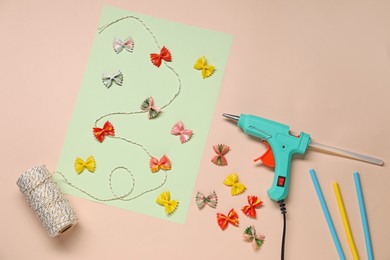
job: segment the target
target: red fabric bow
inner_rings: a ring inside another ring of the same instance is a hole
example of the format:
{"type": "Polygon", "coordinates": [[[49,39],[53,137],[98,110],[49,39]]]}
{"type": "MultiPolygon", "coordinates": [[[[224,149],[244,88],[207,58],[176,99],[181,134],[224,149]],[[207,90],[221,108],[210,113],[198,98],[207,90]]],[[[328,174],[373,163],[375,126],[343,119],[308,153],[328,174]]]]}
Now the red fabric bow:
{"type": "Polygon", "coordinates": [[[225,214],[217,213],[217,218],[218,224],[222,230],[225,230],[228,224],[229,223],[230,223],[235,226],[238,226],[239,223],[238,216],[234,209],[231,209],[227,216],[223,215],[225,214]]]}
{"type": "Polygon", "coordinates": [[[103,141],[106,135],[111,136],[115,136],[115,130],[112,124],[108,121],[106,121],[106,122],[103,127],[103,128],[94,127],[93,130],[94,135],[96,139],[100,142],[104,142],[103,141]]]}
{"type": "Polygon", "coordinates": [[[160,52],[160,54],[155,53],[151,53],[150,56],[151,61],[155,66],[160,67],[162,60],[163,60],[167,62],[171,62],[172,61],[172,57],[170,51],[164,46],[163,46],[160,52]]]}
{"type": "Polygon", "coordinates": [[[259,207],[264,203],[256,196],[248,196],[247,198],[249,205],[245,206],[241,209],[243,213],[252,218],[256,218],[256,210],[255,208],[259,207]]]}

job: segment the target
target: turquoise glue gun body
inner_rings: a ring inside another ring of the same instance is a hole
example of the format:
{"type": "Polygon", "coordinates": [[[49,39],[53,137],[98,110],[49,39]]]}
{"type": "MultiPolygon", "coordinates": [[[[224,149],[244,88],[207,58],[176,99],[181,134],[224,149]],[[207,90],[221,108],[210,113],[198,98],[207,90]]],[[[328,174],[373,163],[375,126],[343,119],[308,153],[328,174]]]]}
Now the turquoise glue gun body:
{"type": "Polygon", "coordinates": [[[267,151],[255,161],[260,160],[266,165],[270,167],[275,167],[275,174],[272,186],[268,191],[268,194],[271,199],[275,201],[279,201],[283,200],[287,197],[289,188],[291,163],[293,155],[298,154],[304,154],[306,151],[311,139],[309,134],[302,132],[297,136],[291,135],[290,132],[289,126],[263,118],[252,115],[241,114],[239,117],[234,115],[224,114],[224,116],[237,121],[237,125],[247,134],[260,138],[267,145],[267,151]]]}

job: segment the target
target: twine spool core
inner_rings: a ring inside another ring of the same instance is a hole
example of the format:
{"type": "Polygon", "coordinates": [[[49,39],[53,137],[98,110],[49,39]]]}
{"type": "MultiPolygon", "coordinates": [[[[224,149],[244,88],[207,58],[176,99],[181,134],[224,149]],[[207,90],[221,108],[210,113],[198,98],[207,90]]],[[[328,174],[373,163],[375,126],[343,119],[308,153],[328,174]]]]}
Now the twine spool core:
{"type": "Polygon", "coordinates": [[[64,228],[59,231],[60,234],[61,232],[61,234],[65,232],[70,229],[73,225],[74,224],[70,224],[64,227],[64,228]]]}

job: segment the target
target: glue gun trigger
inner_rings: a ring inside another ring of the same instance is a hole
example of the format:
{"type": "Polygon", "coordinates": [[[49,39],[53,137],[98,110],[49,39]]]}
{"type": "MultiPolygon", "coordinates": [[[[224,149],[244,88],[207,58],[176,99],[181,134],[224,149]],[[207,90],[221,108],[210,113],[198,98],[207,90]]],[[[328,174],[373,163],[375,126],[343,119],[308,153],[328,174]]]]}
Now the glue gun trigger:
{"type": "Polygon", "coordinates": [[[267,141],[263,141],[267,148],[266,152],[262,155],[254,160],[254,162],[261,160],[263,164],[269,167],[274,168],[275,168],[275,162],[271,147],[270,146],[267,141]]]}

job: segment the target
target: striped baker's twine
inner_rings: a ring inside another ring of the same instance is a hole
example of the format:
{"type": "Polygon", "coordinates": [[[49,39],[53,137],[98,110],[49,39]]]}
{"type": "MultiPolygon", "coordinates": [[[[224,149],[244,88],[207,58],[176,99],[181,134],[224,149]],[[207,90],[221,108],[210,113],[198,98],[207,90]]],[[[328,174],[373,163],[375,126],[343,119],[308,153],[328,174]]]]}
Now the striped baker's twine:
{"type": "Polygon", "coordinates": [[[46,230],[51,237],[55,237],[69,229],[72,226],[76,224],[78,218],[74,210],[52,178],[51,174],[44,164],[40,166],[36,166],[22,174],[17,181],[17,184],[20,190],[24,195],[29,205],[33,210],[46,230]]]}

